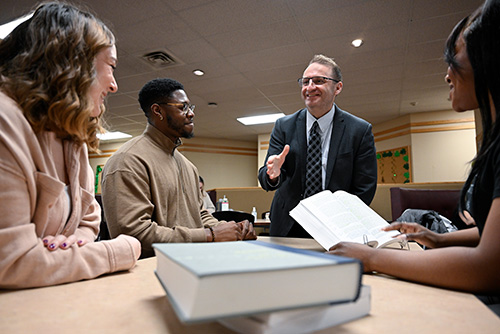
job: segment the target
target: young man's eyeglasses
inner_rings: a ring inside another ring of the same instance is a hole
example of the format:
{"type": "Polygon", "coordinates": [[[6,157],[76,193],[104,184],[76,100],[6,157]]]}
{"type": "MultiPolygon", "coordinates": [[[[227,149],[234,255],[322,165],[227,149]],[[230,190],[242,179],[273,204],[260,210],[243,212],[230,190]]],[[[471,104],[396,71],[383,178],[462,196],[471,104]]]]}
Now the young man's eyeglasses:
{"type": "Polygon", "coordinates": [[[337,83],[341,81],[339,80],[327,77],[320,76],[316,76],[314,77],[306,77],[300,78],[298,79],[298,83],[300,87],[307,86],[312,82],[313,84],[317,86],[325,84],[328,80],[333,81],[337,83]]]}
{"type": "Polygon", "coordinates": [[[162,105],[162,104],[176,107],[180,109],[184,115],[188,115],[187,114],[189,111],[194,112],[195,108],[195,106],[194,104],[190,104],[186,102],[169,103],[167,102],[160,102],[156,104],[162,105]]]}

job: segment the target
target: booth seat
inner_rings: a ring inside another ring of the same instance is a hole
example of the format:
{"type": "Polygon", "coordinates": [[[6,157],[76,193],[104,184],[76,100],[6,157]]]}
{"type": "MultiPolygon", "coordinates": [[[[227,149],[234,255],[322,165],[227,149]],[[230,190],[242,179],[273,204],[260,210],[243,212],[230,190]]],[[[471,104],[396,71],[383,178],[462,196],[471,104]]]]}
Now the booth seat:
{"type": "Polygon", "coordinates": [[[391,201],[392,221],[396,220],[407,209],[415,209],[432,210],[451,220],[455,214],[459,202],[460,190],[427,189],[415,189],[396,187],[390,188],[391,201]]]}
{"type": "MultiPolygon", "coordinates": [[[[263,212],[269,211],[274,194],[274,191],[267,192],[259,187],[239,187],[237,188],[217,188],[207,191],[211,197],[214,203],[225,195],[229,201],[229,207],[234,210],[250,212],[255,206],[260,217],[263,212]]],[[[463,182],[435,182],[431,183],[418,183],[378,184],[374,198],[369,206],[386,220],[393,221],[391,193],[390,189],[395,188],[433,190],[452,190],[450,193],[451,198],[447,197],[441,203],[448,203],[455,200],[453,196],[457,194],[463,186],[463,182]]],[[[415,197],[424,196],[424,193],[412,193],[415,197]]],[[[441,213],[443,205],[436,206],[438,212],[441,213]]],[[[396,204],[402,208],[403,204],[396,204]]],[[[433,209],[433,206],[425,209],[433,209]]],[[[449,205],[444,206],[449,207],[449,205]]]]}

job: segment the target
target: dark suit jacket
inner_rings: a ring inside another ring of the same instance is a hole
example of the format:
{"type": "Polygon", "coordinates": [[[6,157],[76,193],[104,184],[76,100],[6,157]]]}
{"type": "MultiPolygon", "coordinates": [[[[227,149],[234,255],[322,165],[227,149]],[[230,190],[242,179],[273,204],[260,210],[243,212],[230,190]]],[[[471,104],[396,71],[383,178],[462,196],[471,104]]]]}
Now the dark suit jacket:
{"type": "MultiPolygon", "coordinates": [[[[307,109],[301,109],[295,113],[277,120],[271,135],[269,147],[264,165],[259,171],[259,182],[265,191],[276,190],[270,210],[271,221],[270,230],[270,236],[286,236],[295,221],[289,216],[289,212],[302,200],[305,188],[305,177],[307,148],[306,131],[306,117],[307,109]],[[290,144],[290,150],[282,166],[279,184],[273,188],[268,182],[266,162],[270,155],[280,154],[286,144],[290,144]]],[[[377,169],[376,154],[371,124],[342,110],[335,105],[335,112],[328,158],[325,188],[332,191],[343,190],[357,196],[369,206],[375,193],[377,181],[377,169]]]]}

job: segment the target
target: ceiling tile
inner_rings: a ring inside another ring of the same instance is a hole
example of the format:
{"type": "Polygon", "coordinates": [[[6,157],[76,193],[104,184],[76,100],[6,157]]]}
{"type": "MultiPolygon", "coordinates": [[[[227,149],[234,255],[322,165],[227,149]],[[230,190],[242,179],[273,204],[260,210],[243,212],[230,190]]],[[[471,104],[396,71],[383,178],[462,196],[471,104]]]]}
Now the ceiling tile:
{"type": "MultiPolygon", "coordinates": [[[[171,77],[183,83],[192,103],[197,103],[195,136],[202,137],[255,141],[259,133],[270,133],[272,125],[245,127],[236,121],[236,117],[279,111],[290,114],[304,107],[296,81],[301,75],[315,52],[334,57],[342,68],[345,88],[337,100],[339,106],[375,124],[409,113],[450,110],[449,89],[444,80],[446,65],[442,59],[444,43],[451,30],[459,20],[481,4],[483,0],[272,0],[185,0],[181,1],[163,0],[134,1],[130,0],[75,0],[89,8],[110,25],[117,38],[118,67],[115,73],[119,88],[118,93],[109,96],[105,116],[111,128],[135,135],[142,133],[147,122],[137,102],[137,93],[147,81],[159,77],[171,77]],[[141,58],[145,53],[160,50],[168,53],[178,62],[172,66],[161,68],[151,66],[141,58]],[[351,39],[364,38],[364,45],[357,49],[350,46],[351,39]],[[202,69],[206,74],[200,78],[191,73],[195,69],[202,69]],[[217,108],[208,108],[208,102],[218,103],[217,108]]],[[[3,0],[0,4],[0,23],[21,15],[35,4],[34,0],[3,0]]]]}
{"type": "Polygon", "coordinates": [[[259,50],[274,48],[304,42],[305,40],[302,36],[301,32],[294,19],[291,19],[283,21],[270,21],[270,24],[258,26],[243,30],[228,31],[218,34],[206,37],[210,44],[224,56],[232,56],[252,52],[259,50]]]}
{"type": "Polygon", "coordinates": [[[287,19],[291,17],[291,12],[289,11],[285,0],[275,0],[271,1],[263,0],[255,0],[251,1],[243,0],[222,0],[209,3],[205,5],[178,12],[185,22],[189,22],[192,28],[203,36],[208,36],[241,29],[261,26],[273,21],[279,21],[287,19]]]}

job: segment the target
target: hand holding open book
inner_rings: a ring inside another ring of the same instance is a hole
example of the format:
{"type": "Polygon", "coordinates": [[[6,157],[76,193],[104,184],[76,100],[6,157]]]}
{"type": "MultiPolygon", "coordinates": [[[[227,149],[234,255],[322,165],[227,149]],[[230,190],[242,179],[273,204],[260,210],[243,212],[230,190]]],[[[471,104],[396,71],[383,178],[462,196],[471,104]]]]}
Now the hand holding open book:
{"type": "Polygon", "coordinates": [[[397,231],[382,231],[381,229],[389,223],[385,220],[356,196],[340,190],[333,193],[329,190],[325,190],[301,201],[294,209],[290,211],[290,215],[323,247],[327,250],[332,246],[342,241],[347,241],[367,244],[371,246],[379,248],[387,246],[391,244],[398,243],[402,246],[405,241],[393,237],[401,234],[397,231]]]}

